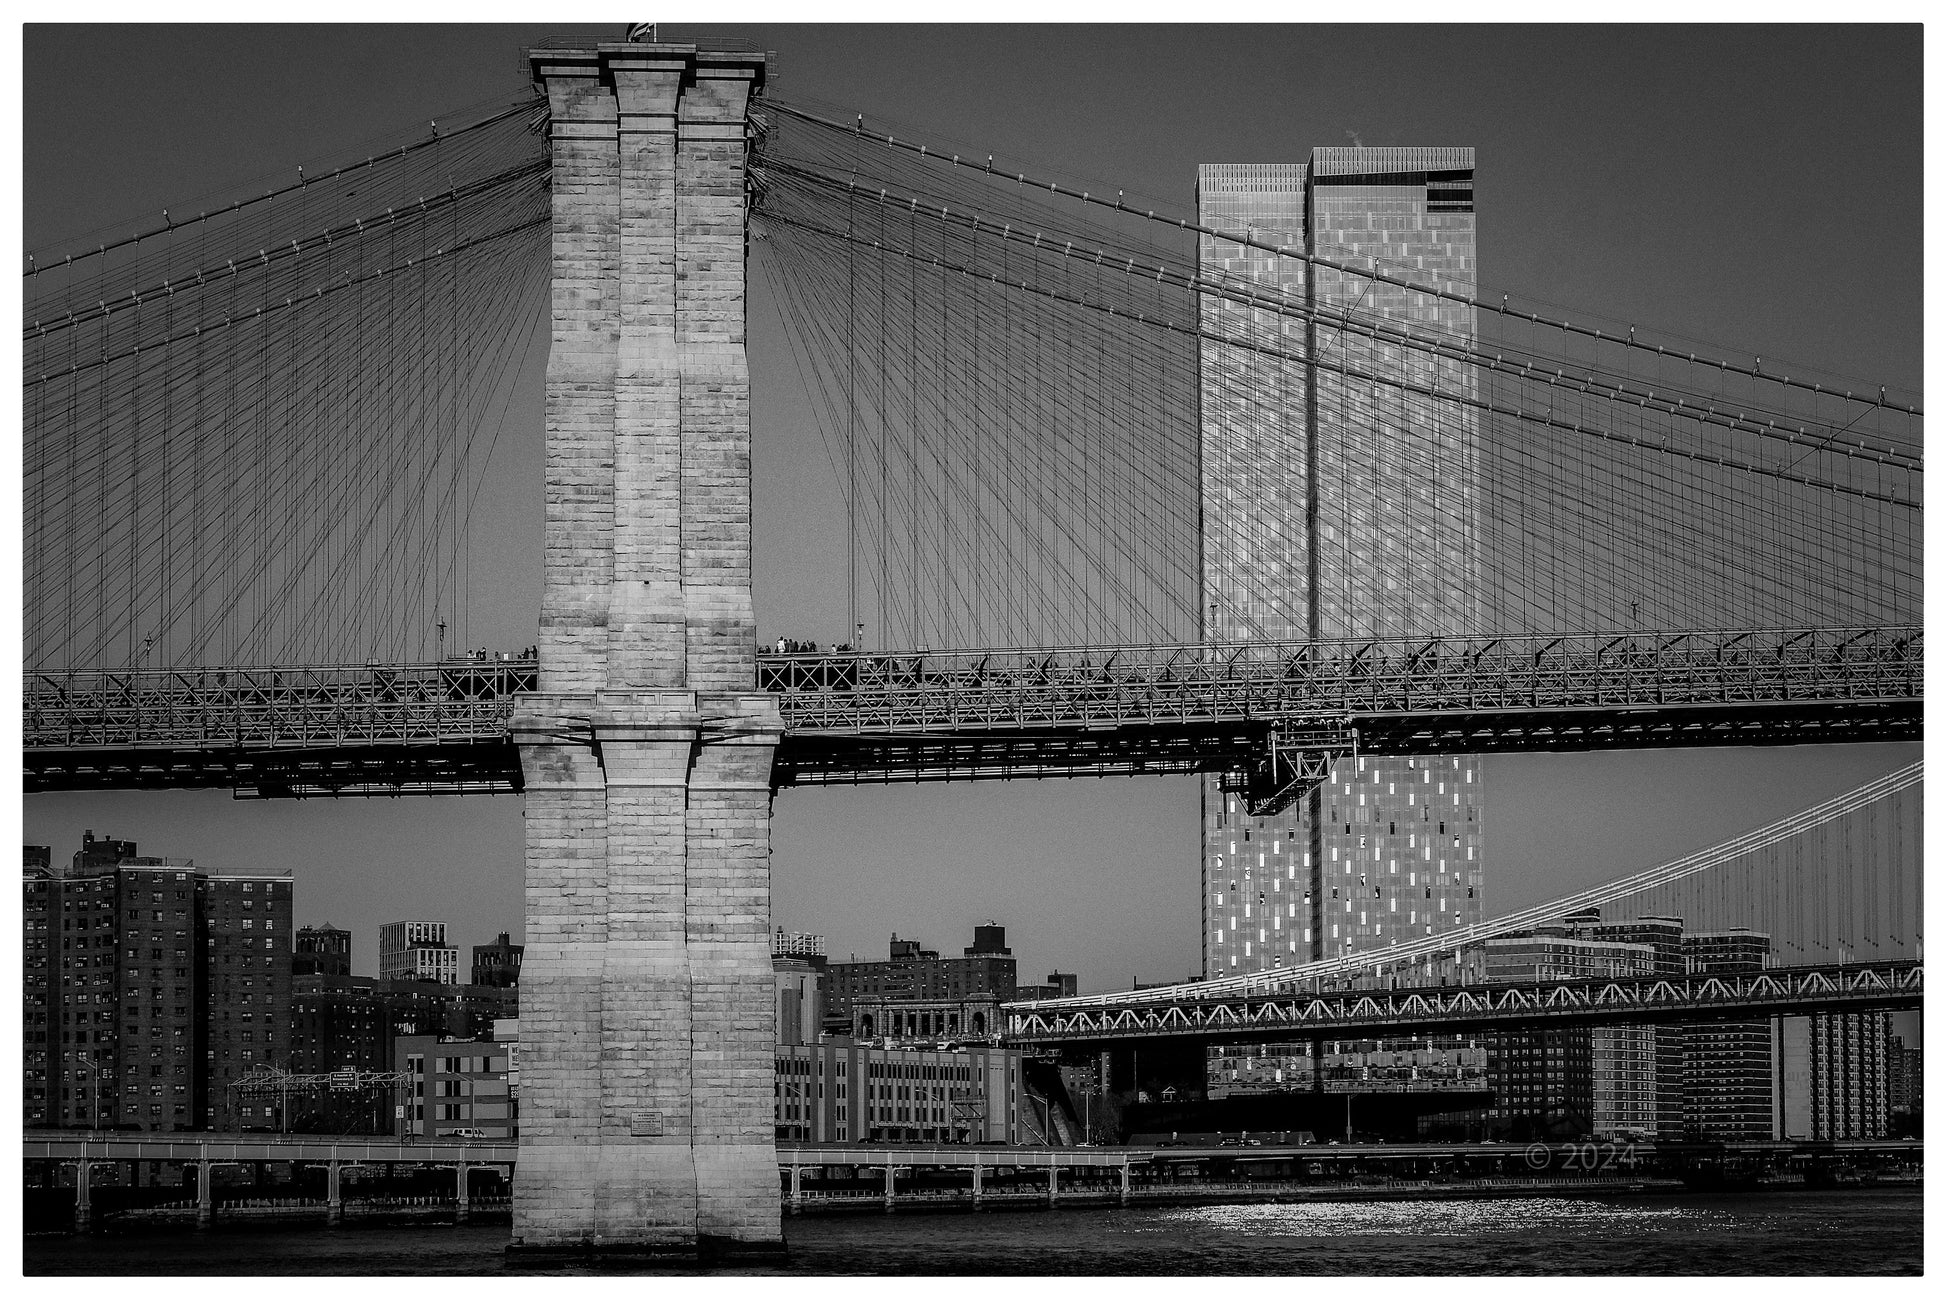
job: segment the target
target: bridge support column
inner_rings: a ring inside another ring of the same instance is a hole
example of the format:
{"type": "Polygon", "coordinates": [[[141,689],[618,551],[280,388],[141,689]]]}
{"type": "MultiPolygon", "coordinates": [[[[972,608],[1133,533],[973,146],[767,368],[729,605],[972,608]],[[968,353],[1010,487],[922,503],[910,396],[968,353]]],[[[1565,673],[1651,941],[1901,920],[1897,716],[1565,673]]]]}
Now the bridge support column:
{"type": "Polygon", "coordinates": [[[462,1157],[456,1166],[456,1183],[457,1197],[455,1222],[459,1224],[464,1224],[470,1221],[470,1167],[462,1157]]]}
{"type": "Polygon", "coordinates": [[[1120,1168],[1120,1186],[1119,1201],[1121,1205],[1125,1207],[1131,1202],[1131,1165],[1125,1161],[1120,1168]]]}
{"type": "Polygon", "coordinates": [[[781,1250],[782,1212],[771,1101],[774,1043],[769,933],[769,777],[782,723],[773,697],[755,692],[755,627],[750,598],[748,373],[744,355],[745,111],[764,57],[703,51],[683,43],[608,43],[532,52],[533,73],[548,95],[553,140],[554,330],[547,389],[546,561],[539,646],[540,692],[524,698],[513,724],[526,787],[527,951],[523,968],[522,1137],[514,1209],[513,1248],[686,1254],[781,1250]]]}
{"type": "Polygon", "coordinates": [[[791,1165],[788,1170],[790,1181],[790,1187],[788,1201],[788,1212],[794,1216],[800,1214],[802,1209],[802,1177],[803,1169],[801,1165],[791,1165]]]}
{"type": "Polygon", "coordinates": [[[983,1166],[975,1162],[972,1169],[972,1206],[974,1212],[981,1211],[983,1198],[983,1166]]]}
{"type": "Polygon", "coordinates": [[[884,1199],[884,1211],[889,1214],[894,1212],[895,1206],[895,1180],[896,1168],[889,1163],[882,1168],[884,1199]]]}
{"type": "Polygon", "coordinates": [[[327,1188],[326,1207],[327,1226],[341,1226],[343,1215],[343,1208],[341,1190],[341,1161],[334,1159],[327,1164],[327,1188]]]}
{"type": "Polygon", "coordinates": [[[1057,1207],[1059,1192],[1059,1165],[1050,1164],[1048,1171],[1047,1200],[1047,1207],[1051,1209],[1057,1207]]]}
{"type": "Polygon", "coordinates": [[[195,1162],[197,1195],[196,1206],[196,1225],[198,1229],[209,1229],[213,1224],[213,1203],[212,1168],[210,1160],[205,1159],[195,1162]]]}
{"type": "Polygon", "coordinates": [[[76,1163],[74,1226],[75,1232],[86,1233],[92,1227],[92,1212],[90,1180],[91,1162],[86,1158],[84,1142],[83,1157],[76,1163]]]}

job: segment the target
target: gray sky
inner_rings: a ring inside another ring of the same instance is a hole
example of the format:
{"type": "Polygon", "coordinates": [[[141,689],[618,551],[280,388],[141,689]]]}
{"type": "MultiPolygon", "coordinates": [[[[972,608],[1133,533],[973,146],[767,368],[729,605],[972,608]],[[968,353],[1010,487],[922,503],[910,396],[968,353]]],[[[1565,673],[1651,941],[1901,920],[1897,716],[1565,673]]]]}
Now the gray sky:
{"type": "MultiPolygon", "coordinates": [[[[926,133],[1188,207],[1198,161],[1302,161],[1314,144],[1466,144],[1477,147],[1481,285],[1914,391],[1921,381],[1921,90],[1919,28],[834,27],[732,28],[777,52],[777,93],[849,106],[926,133]]],[[[783,792],[775,804],[774,923],[827,935],[832,953],[882,956],[892,931],[955,952],[987,918],[1006,924],[1025,977],[1076,969],[1086,991],[1190,974],[1198,967],[1197,791],[1191,778],[1109,779],[783,792]]],[[[27,250],[295,167],[525,85],[523,50],[537,37],[591,29],[573,25],[518,27],[27,27],[25,44],[24,233],[27,250]]],[[[86,827],[218,869],[291,869],[300,924],[329,920],[355,930],[358,969],[374,972],[377,924],[395,918],[443,919],[461,945],[520,928],[521,807],[516,797],[240,803],[218,793],[41,795],[24,800],[23,838],[69,855],[86,827]]],[[[1488,758],[1487,911],[1496,913],[1724,839],[1915,758],[1918,745],[1488,758]]],[[[759,634],[844,639],[843,507],[761,286],[751,307],[759,634]]],[[[539,583],[540,399],[535,363],[509,415],[483,513],[501,526],[476,538],[475,571],[496,574],[474,599],[476,638],[509,648],[534,642],[539,583]]]]}

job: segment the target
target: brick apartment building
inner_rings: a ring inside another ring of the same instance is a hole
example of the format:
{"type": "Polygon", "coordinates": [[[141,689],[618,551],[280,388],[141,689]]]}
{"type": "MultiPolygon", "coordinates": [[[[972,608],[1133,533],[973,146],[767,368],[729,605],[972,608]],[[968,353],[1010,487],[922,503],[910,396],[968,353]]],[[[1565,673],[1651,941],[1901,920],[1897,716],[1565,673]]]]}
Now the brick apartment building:
{"type": "Polygon", "coordinates": [[[139,856],[136,843],[87,834],[67,868],[55,867],[49,847],[28,846],[23,872],[23,1117],[27,1126],[172,1131],[233,1124],[243,1129],[276,1127],[276,1109],[231,1085],[259,1066],[289,1066],[292,881],[284,876],[221,875],[197,870],[191,860],[139,856]]]}

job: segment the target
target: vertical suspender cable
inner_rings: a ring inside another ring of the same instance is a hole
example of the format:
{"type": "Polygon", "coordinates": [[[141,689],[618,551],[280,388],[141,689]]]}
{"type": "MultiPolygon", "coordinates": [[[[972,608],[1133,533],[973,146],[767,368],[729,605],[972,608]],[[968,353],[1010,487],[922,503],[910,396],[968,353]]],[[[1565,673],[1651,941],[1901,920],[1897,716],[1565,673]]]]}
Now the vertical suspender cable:
{"type": "MultiPolygon", "coordinates": [[[[919,269],[917,261],[908,261],[906,265],[908,300],[906,375],[908,400],[907,455],[907,547],[909,594],[906,645],[914,649],[920,642],[919,472],[918,468],[920,425],[918,406],[919,373],[917,356],[919,269]]],[[[908,212],[908,246],[917,251],[916,207],[908,212]]]]}
{"type": "MultiPolygon", "coordinates": [[[[877,290],[877,307],[873,322],[877,354],[878,394],[875,427],[875,455],[878,470],[876,512],[872,521],[876,529],[875,549],[879,560],[874,602],[875,616],[873,626],[877,647],[884,648],[889,624],[889,555],[891,513],[888,492],[889,425],[892,408],[890,399],[887,348],[886,281],[892,269],[882,254],[874,260],[874,268],[877,290]]],[[[847,630],[844,642],[863,648],[864,638],[856,621],[847,630]]],[[[878,208],[878,244],[884,244],[887,231],[885,209],[881,204],[878,208]]]]}
{"type": "Polygon", "coordinates": [[[855,244],[848,241],[855,233],[854,200],[847,192],[847,264],[848,292],[846,325],[848,366],[847,381],[847,586],[848,631],[855,627],[857,620],[857,473],[856,454],[857,424],[856,395],[857,340],[856,325],[856,265],[855,244]]]}
{"type": "MultiPolygon", "coordinates": [[[[169,353],[165,350],[162,371],[162,475],[160,520],[160,578],[156,588],[157,609],[155,654],[148,665],[152,667],[170,666],[171,658],[165,638],[172,602],[171,530],[172,510],[171,480],[174,470],[172,430],[174,375],[169,353]]],[[[173,295],[166,295],[164,305],[164,338],[173,337],[174,303],[173,295]]]]}

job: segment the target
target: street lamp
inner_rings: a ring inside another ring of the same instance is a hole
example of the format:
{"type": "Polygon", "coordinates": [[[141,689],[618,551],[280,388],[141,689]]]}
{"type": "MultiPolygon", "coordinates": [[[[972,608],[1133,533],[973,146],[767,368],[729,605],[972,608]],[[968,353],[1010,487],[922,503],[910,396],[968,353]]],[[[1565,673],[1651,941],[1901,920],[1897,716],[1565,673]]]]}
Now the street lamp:
{"type": "Polygon", "coordinates": [[[88,1107],[88,1126],[91,1131],[99,1129],[99,1117],[102,1100],[102,1090],[105,1074],[103,1068],[87,1057],[85,1052],[77,1052],[74,1058],[74,1063],[87,1069],[94,1077],[94,1099],[88,1107]]]}

